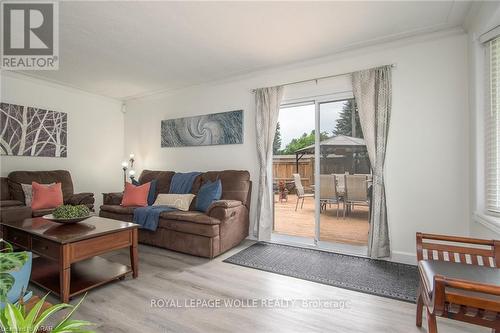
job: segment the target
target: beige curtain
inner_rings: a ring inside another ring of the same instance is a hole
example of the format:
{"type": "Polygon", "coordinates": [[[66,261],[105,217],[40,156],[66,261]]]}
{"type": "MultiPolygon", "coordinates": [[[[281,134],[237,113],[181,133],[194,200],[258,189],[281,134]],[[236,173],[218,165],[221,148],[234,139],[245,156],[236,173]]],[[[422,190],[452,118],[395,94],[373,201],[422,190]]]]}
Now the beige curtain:
{"type": "Polygon", "coordinates": [[[272,158],[274,137],[278,119],[280,105],[283,93],[283,87],[272,87],[257,89],[255,93],[256,113],[256,125],[257,147],[259,163],[259,179],[256,218],[254,224],[254,236],[259,240],[270,240],[271,236],[273,219],[272,196],[272,158]]]}
{"type": "Polygon", "coordinates": [[[391,65],[357,72],[352,74],[353,91],[358,106],[360,121],[373,173],[373,180],[370,225],[370,232],[368,248],[368,256],[372,258],[388,257],[390,253],[390,246],[384,180],[384,166],[391,108],[391,97],[392,93],[391,82],[391,65]]]}

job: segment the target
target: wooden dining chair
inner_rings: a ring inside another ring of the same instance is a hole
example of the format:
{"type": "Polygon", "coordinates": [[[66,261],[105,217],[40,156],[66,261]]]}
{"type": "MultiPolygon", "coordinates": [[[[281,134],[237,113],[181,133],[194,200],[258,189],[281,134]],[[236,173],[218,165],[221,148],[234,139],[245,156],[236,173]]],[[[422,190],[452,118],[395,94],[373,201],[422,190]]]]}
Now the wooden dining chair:
{"type": "Polygon", "coordinates": [[[419,233],[416,233],[416,240],[418,265],[420,280],[417,296],[416,325],[421,328],[424,306],[426,310],[429,333],[437,333],[436,316],[452,319],[491,328],[493,332],[500,332],[500,241],[419,233]]]}

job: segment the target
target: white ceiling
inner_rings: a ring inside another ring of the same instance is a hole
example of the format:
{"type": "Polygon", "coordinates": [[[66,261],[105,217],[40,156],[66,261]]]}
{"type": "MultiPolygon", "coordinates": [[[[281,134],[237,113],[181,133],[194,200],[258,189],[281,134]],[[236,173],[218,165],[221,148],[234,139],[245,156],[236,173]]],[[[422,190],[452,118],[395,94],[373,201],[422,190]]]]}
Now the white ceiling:
{"type": "Polygon", "coordinates": [[[370,44],[462,25],[470,6],[470,2],[387,2],[60,2],[60,69],[56,71],[34,71],[25,73],[103,95],[123,99],[153,92],[178,88],[266,68],[328,55],[338,51],[370,44]]]}

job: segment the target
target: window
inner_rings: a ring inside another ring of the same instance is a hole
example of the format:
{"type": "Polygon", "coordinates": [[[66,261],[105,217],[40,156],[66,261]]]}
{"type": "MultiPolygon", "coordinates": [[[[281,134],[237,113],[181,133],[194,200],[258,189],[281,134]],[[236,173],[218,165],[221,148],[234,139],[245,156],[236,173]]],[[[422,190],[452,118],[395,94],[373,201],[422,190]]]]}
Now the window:
{"type": "Polygon", "coordinates": [[[486,209],[491,212],[500,213],[500,81],[500,36],[487,43],[486,51],[487,61],[486,60],[488,84],[487,86],[486,113],[486,209]]]}

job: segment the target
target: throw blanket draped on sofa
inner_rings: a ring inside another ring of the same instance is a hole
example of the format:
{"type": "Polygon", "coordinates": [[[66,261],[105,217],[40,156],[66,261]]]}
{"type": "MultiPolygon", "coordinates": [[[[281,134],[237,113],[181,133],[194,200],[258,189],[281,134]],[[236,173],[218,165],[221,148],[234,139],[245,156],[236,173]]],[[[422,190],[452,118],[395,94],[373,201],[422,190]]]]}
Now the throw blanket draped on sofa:
{"type": "MultiPolygon", "coordinates": [[[[158,225],[159,217],[162,212],[176,210],[175,208],[167,206],[148,206],[146,207],[141,207],[134,209],[133,222],[140,225],[144,229],[156,231],[158,225]]],[[[193,183],[195,179],[201,172],[191,172],[189,173],[176,173],[172,178],[169,193],[180,194],[187,194],[191,192],[193,183]]]]}

